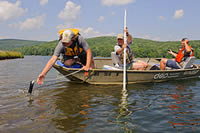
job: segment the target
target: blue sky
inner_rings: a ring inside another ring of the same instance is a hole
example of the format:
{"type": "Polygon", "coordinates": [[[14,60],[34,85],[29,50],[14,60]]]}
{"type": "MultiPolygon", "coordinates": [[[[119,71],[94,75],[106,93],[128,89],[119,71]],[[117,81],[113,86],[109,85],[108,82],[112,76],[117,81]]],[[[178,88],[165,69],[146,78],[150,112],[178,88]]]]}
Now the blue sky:
{"type": "Polygon", "coordinates": [[[199,9],[200,0],[0,0],[0,39],[14,38],[16,39],[37,40],[50,41],[58,39],[58,30],[65,28],[78,28],[83,37],[87,38],[99,36],[115,36],[123,31],[123,25],[124,9],[127,9],[127,24],[129,31],[134,37],[162,41],[170,41],[179,40],[184,37],[187,37],[192,40],[200,40],[200,7],[199,9]]]}

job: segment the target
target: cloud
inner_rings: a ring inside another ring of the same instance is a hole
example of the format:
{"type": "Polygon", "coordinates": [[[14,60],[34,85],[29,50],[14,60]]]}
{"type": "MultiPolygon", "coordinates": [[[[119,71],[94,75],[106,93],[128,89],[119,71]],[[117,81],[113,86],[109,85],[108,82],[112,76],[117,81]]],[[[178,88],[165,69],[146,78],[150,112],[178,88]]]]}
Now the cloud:
{"type": "MultiPolygon", "coordinates": [[[[85,38],[96,37],[96,36],[100,36],[103,35],[99,32],[95,30],[91,27],[86,28],[76,27],[75,28],[79,29],[79,33],[85,38]]],[[[56,27],[60,30],[61,29],[68,29],[72,27],[69,25],[60,25],[56,27]]]]}
{"type": "Polygon", "coordinates": [[[178,10],[176,10],[173,17],[175,19],[179,19],[183,17],[184,15],[184,10],[182,9],[178,10]]]}
{"type": "Polygon", "coordinates": [[[103,22],[104,20],[104,16],[100,16],[98,19],[98,22],[103,22]]]}
{"type": "Polygon", "coordinates": [[[163,16],[159,16],[159,19],[163,21],[167,20],[165,19],[167,18],[163,16]]]}
{"type": "Polygon", "coordinates": [[[72,25],[78,18],[80,14],[80,9],[81,9],[80,5],[78,5],[70,1],[69,0],[66,4],[64,9],[59,13],[58,17],[63,20],[64,20],[65,25],[72,25]]]}
{"type": "Polygon", "coordinates": [[[48,0],[40,0],[40,5],[44,5],[48,3],[48,0]]]}
{"type": "Polygon", "coordinates": [[[64,9],[59,13],[58,17],[63,20],[64,20],[64,24],[59,24],[57,27],[58,30],[65,29],[73,27],[74,22],[77,20],[80,15],[80,12],[81,6],[74,3],[70,1],[69,0],[66,4],[64,9]]]}
{"type": "Polygon", "coordinates": [[[97,31],[93,28],[91,27],[87,27],[89,28],[76,28],[80,30],[80,34],[85,38],[95,37],[102,36],[114,36],[117,34],[113,33],[102,33],[98,31],[97,31]]]}
{"type": "Polygon", "coordinates": [[[7,1],[0,1],[0,22],[3,21],[5,21],[9,19],[16,18],[23,15],[27,10],[28,9],[24,9],[20,7],[20,2],[18,1],[15,2],[17,3],[11,3],[7,1]]]}
{"type": "Polygon", "coordinates": [[[66,24],[61,24],[56,27],[58,30],[64,29],[68,29],[73,27],[73,26],[72,22],[71,24],[69,23],[64,23],[66,24]]]}
{"type": "Polygon", "coordinates": [[[43,26],[45,18],[46,15],[44,13],[43,15],[34,17],[33,18],[29,18],[27,19],[23,22],[16,23],[14,24],[10,24],[9,27],[18,28],[16,29],[25,30],[29,30],[38,29],[42,26],[43,26]]]}
{"type": "MultiPolygon", "coordinates": [[[[109,33],[102,33],[98,31],[91,27],[84,28],[80,27],[73,27],[74,28],[79,29],[79,33],[85,38],[97,37],[102,36],[116,36],[117,34],[113,32],[109,33]]],[[[60,30],[63,29],[67,29],[72,28],[71,26],[67,25],[60,25],[56,27],[60,30]]]]}
{"type": "Polygon", "coordinates": [[[89,28],[79,28],[80,32],[83,36],[89,37],[98,35],[101,33],[97,31],[96,31],[91,27],[87,27],[89,28]]]}
{"type": "Polygon", "coordinates": [[[125,5],[136,2],[136,0],[101,0],[102,4],[107,6],[118,5],[125,5]]]}

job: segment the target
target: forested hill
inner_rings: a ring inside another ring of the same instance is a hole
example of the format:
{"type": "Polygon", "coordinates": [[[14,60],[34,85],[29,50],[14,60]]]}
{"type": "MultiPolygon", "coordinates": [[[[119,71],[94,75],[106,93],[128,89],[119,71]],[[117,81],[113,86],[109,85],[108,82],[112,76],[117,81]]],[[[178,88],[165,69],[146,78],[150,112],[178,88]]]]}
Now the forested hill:
{"type": "Polygon", "coordinates": [[[20,47],[25,46],[38,45],[42,43],[44,43],[44,41],[37,41],[27,40],[13,39],[0,39],[0,50],[11,50],[11,49],[20,47]]]}
{"type": "MultiPolygon", "coordinates": [[[[178,51],[178,50],[181,46],[180,41],[166,41],[166,42],[147,40],[148,39],[133,38],[133,43],[131,47],[134,52],[135,57],[160,57],[164,57],[171,58],[173,57],[169,54],[168,54],[167,50],[170,49],[174,51],[178,51]]],[[[93,54],[93,56],[109,57],[111,52],[114,51],[114,47],[116,43],[116,37],[112,37],[109,36],[105,37],[98,37],[86,39],[93,54]]],[[[17,51],[19,51],[26,55],[52,55],[55,47],[57,46],[58,41],[51,41],[49,42],[43,43],[39,45],[27,46],[22,47],[17,49],[17,51]]],[[[195,49],[195,56],[200,59],[200,40],[192,40],[194,41],[190,41],[190,45],[195,49]]]]}

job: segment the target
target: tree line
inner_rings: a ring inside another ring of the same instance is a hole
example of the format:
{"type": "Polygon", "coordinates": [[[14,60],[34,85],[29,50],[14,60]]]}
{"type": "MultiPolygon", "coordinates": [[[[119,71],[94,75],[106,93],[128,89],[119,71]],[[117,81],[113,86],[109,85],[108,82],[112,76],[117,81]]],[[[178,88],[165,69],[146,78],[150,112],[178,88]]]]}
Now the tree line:
{"type": "MultiPolygon", "coordinates": [[[[133,42],[131,45],[131,47],[133,51],[136,58],[138,57],[143,58],[145,57],[158,58],[162,57],[167,58],[173,58],[173,56],[168,53],[167,50],[170,49],[174,51],[178,51],[181,47],[180,41],[169,41],[163,42],[137,38],[133,38],[133,42]]],[[[114,45],[115,47],[117,41],[115,37],[110,37],[106,36],[108,37],[98,37],[86,39],[88,43],[94,57],[109,57],[111,56],[111,52],[114,51],[114,45]]],[[[54,50],[57,44],[58,44],[58,40],[47,42],[46,42],[39,45],[25,46],[18,48],[14,49],[24,54],[25,55],[44,55],[42,56],[49,55],[53,55],[54,50]]],[[[198,40],[192,40],[194,41],[190,41],[190,45],[192,46],[195,51],[194,55],[198,58],[200,58],[200,53],[199,55],[200,49],[200,41],[198,40]]]]}
{"type": "Polygon", "coordinates": [[[0,50],[5,50],[3,51],[8,50],[12,50],[14,48],[18,48],[23,46],[27,46],[38,45],[44,43],[44,41],[38,41],[28,40],[14,39],[0,39],[0,50]]]}

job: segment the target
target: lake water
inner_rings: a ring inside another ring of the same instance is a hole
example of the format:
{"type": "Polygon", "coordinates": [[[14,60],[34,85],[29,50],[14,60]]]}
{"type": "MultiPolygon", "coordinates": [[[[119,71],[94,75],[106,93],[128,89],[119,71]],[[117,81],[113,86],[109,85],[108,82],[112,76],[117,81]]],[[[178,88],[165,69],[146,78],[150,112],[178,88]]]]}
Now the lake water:
{"type": "Polygon", "coordinates": [[[74,84],[70,83],[65,79],[60,79],[60,75],[53,68],[47,75],[46,80],[59,79],[50,82],[45,82],[44,86],[35,85],[32,96],[28,95],[27,90],[30,81],[36,78],[50,57],[46,56],[25,56],[24,59],[5,60],[0,62],[0,133],[7,133],[73,133],[77,132],[90,133],[99,133],[103,132],[108,133],[122,133],[126,132],[143,133],[188,133],[192,132],[196,133],[200,132],[200,78],[194,79],[165,82],[163,83],[150,83],[129,85],[127,88],[127,92],[122,92],[122,86],[74,84]]]}

